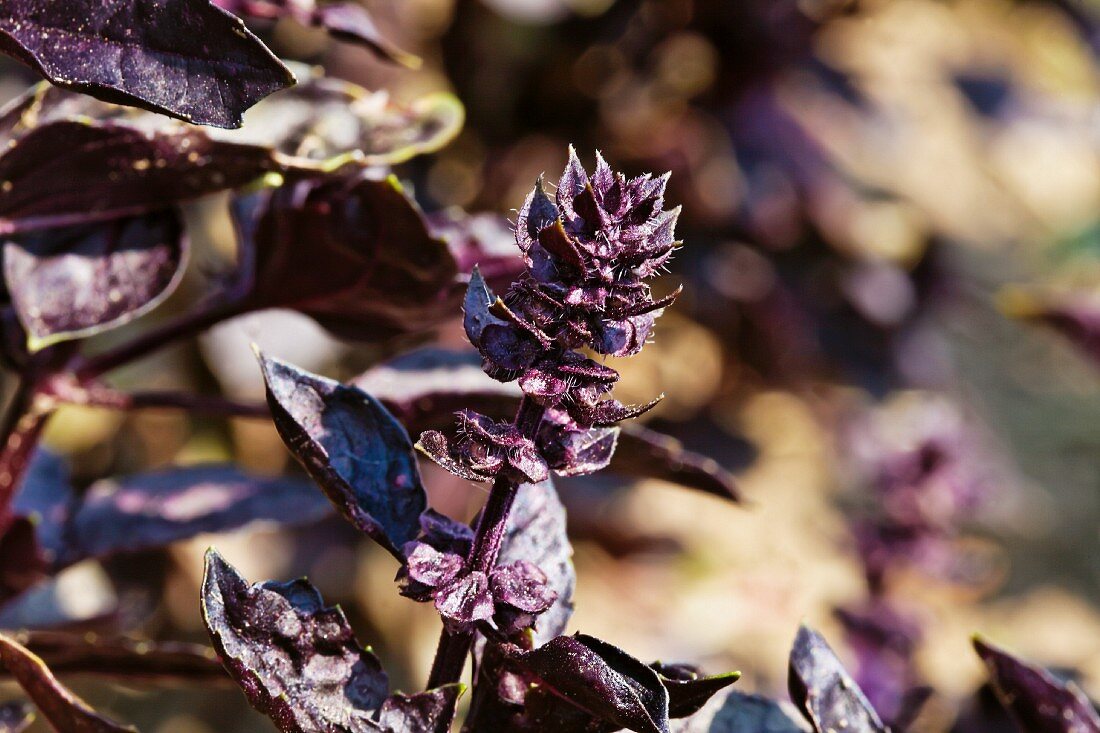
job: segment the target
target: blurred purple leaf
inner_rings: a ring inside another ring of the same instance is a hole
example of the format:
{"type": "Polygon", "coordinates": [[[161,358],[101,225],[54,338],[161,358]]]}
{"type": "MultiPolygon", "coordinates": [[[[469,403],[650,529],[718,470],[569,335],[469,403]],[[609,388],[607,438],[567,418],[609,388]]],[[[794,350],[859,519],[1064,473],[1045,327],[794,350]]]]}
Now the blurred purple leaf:
{"type": "Polygon", "coordinates": [[[1073,682],[1059,680],[1044,669],[1030,665],[978,637],[972,639],[975,650],[987,668],[993,687],[1002,703],[1011,713],[1023,731],[1027,733],[1100,733],[1100,719],[1092,703],[1073,682]]]}
{"type": "Polygon", "coordinates": [[[239,16],[271,20],[288,17],[303,25],[323,28],[336,38],[361,45],[380,57],[411,68],[418,68],[422,63],[419,58],[399,48],[380,33],[367,9],[356,2],[329,2],[313,0],[213,0],[216,5],[239,16]]]}
{"type": "Polygon", "coordinates": [[[620,649],[593,637],[579,634],[574,636],[560,636],[532,651],[516,651],[509,655],[519,668],[532,675],[545,688],[574,706],[602,721],[642,733],[669,733],[669,696],[656,672],[620,649]]]}
{"type": "Polygon", "coordinates": [[[407,197],[395,179],[374,180],[358,175],[335,175],[304,180],[260,195],[260,200],[248,201],[256,207],[246,210],[246,201],[236,206],[243,247],[254,261],[253,286],[243,306],[256,309],[276,307],[292,308],[306,314],[337,335],[357,340],[380,340],[434,325],[455,307],[457,296],[455,261],[444,243],[429,234],[420,209],[407,197]]]}
{"type": "Polygon", "coordinates": [[[0,660],[54,728],[67,733],[134,733],[135,728],[120,725],[96,713],[86,703],[63,686],[53,675],[40,658],[6,635],[0,634],[0,660]]]}
{"type": "Polygon", "coordinates": [[[795,711],[788,705],[761,696],[742,693],[736,690],[730,690],[726,694],[717,696],[697,713],[681,721],[673,721],[670,727],[673,733],[804,733],[809,730],[807,725],[796,717],[795,711]]]}
{"type": "Polygon", "coordinates": [[[9,105],[0,121],[0,227],[7,232],[107,220],[157,209],[212,192],[242,186],[277,168],[269,148],[214,140],[203,130],[157,116],[116,107],[41,85],[9,105]]]}
{"type": "Polygon", "coordinates": [[[791,698],[819,733],[829,733],[841,729],[855,733],[888,733],[886,728],[859,688],[846,671],[833,651],[818,633],[806,626],[801,626],[790,653],[788,685],[791,698]]]}
{"type": "Polygon", "coordinates": [[[0,733],[21,733],[28,728],[34,720],[33,710],[29,703],[17,701],[0,704],[0,733]]]}
{"type": "Polygon", "coordinates": [[[695,668],[684,665],[671,665],[656,663],[650,665],[658,674],[669,695],[669,718],[685,718],[699,711],[715,694],[737,681],[740,677],[740,673],[736,672],[721,675],[705,676],[695,668]]]}
{"type": "Polygon", "coordinates": [[[164,210],[129,219],[34,232],[15,236],[5,243],[3,251],[4,278],[14,307],[27,335],[32,352],[58,341],[91,336],[126,323],[155,307],[174,290],[182,274],[188,246],[181,218],[174,210],[164,210]]]}
{"type": "Polygon", "coordinates": [[[303,578],[286,584],[270,582],[250,586],[214,549],[207,552],[202,601],[203,619],[224,665],[257,710],[269,716],[283,733],[313,733],[323,731],[389,731],[393,733],[434,733],[448,728],[461,687],[455,684],[409,698],[398,695],[388,698],[388,679],[377,658],[359,645],[341,609],[325,607],[318,591],[303,578]]]}
{"type": "Polygon", "coordinates": [[[331,507],[309,482],[290,478],[262,478],[245,473],[233,465],[212,464],[176,468],[98,481],[88,488],[68,524],[62,558],[68,562],[85,557],[94,557],[158,547],[206,533],[226,532],[256,522],[268,522],[281,525],[308,523],[320,520],[329,514],[331,507]]]}
{"type": "Polygon", "coordinates": [[[302,464],[345,518],[400,559],[405,559],[400,548],[418,535],[420,516],[428,505],[414,452],[407,433],[381,404],[365,392],[303,371],[283,362],[259,355],[267,389],[267,395],[276,427],[290,451],[302,464]]]}
{"type": "Polygon", "coordinates": [[[51,82],[112,102],[134,105],[195,123],[224,127],[239,127],[243,111],[274,91],[293,85],[293,75],[238,19],[206,0],[68,0],[54,3],[47,0],[5,0],[0,19],[0,50],[32,66],[51,82]]]}

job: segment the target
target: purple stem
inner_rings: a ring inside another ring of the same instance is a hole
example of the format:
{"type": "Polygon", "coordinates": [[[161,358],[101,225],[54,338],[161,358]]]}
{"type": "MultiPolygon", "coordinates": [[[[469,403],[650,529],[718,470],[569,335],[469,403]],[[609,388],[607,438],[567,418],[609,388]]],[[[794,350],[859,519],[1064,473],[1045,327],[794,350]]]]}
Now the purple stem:
{"type": "Polygon", "coordinates": [[[124,365],[177,341],[197,335],[208,328],[243,312],[246,308],[240,303],[223,303],[188,313],[161,326],[157,327],[118,347],[87,358],[73,369],[74,376],[80,381],[84,381],[94,379],[115,368],[124,365]]]}
{"type": "MultiPolygon", "coordinates": [[[[518,484],[499,474],[494,483],[478,524],[471,552],[466,563],[467,569],[488,573],[496,563],[506,529],[508,518],[518,490],[518,484]]],[[[443,629],[428,681],[427,690],[459,681],[474,640],[474,632],[451,633],[443,629]]],[[[534,440],[546,409],[525,396],[521,402],[514,422],[524,436],[534,440]]]]}

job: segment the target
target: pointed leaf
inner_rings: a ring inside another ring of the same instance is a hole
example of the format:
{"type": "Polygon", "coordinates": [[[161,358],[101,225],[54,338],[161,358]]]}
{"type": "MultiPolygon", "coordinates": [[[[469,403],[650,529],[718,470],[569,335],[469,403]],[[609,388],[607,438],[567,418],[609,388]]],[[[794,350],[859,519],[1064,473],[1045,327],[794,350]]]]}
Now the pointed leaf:
{"type": "Polygon", "coordinates": [[[1002,703],[1011,713],[1023,730],[1029,733],[1100,733],[1100,719],[1093,705],[1081,690],[1073,682],[1059,680],[1046,670],[1026,663],[1003,650],[979,638],[974,638],[973,643],[975,650],[986,666],[994,689],[1002,703]]]}
{"type": "Polygon", "coordinates": [[[669,697],[657,674],[652,669],[620,649],[593,637],[579,634],[571,637],[561,636],[532,651],[516,652],[511,655],[521,668],[533,675],[548,689],[570,703],[600,720],[643,733],[669,733],[669,697]]]}
{"type": "Polygon", "coordinates": [[[419,208],[405,194],[395,179],[373,180],[362,175],[333,174],[301,181],[267,194],[255,217],[240,215],[243,248],[253,253],[255,271],[250,278],[256,284],[244,304],[250,308],[292,308],[310,316],[339,336],[370,341],[383,340],[403,332],[423,330],[454,311],[459,294],[455,279],[455,262],[445,243],[431,236],[419,208]]]}
{"type": "Polygon", "coordinates": [[[464,686],[460,684],[452,684],[410,696],[395,693],[384,701],[378,715],[378,725],[388,733],[447,733],[450,729],[458,699],[464,691],[464,686]]]}
{"type": "Polygon", "coordinates": [[[90,336],[124,324],[155,307],[174,290],[182,276],[187,247],[182,221],[175,211],[167,210],[127,219],[41,231],[17,236],[5,242],[3,253],[4,277],[16,312],[27,334],[32,351],[59,341],[90,336]]]}
{"type": "Polygon", "coordinates": [[[818,733],[832,733],[838,729],[854,733],[888,733],[886,728],[858,686],[843,667],[833,651],[819,634],[806,626],[801,626],[797,635],[790,655],[788,684],[791,697],[818,733]]]}
{"type": "Polygon", "coordinates": [[[387,697],[388,680],[377,658],[359,645],[341,609],[324,607],[320,594],[304,578],[284,584],[270,582],[250,586],[214,549],[207,552],[202,598],[202,616],[223,664],[257,710],[269,716],[282,731],[309,733],[333,730],[370,730],[357,720],[371,717],[387,697]]]}
{"type": "Polygon", "coordinates": [[[33,66],[49,81],[105,100],[134,105],[199,124],[227,127],[239,127],[242,112],[264,97],[295,82],[291,73],[238,19],[205,0],[68,0],[59,3],[46,0],[6,0],[0,18],[0,50],[33,66]]]}
{"type": "Polygon", "coordinates": [[[412,446],[406,431],[374,398],[354,387],[347,387],[296,368],[286,363],[259,355],[267,389],[267,395],[277,429],[293,455],[298,459],[345,518],[399,558],[403,557],[399,548],[416,537],[419,530],[419,517],[428,505],[412,446]]]}
{"type": "Polygon", "coordinates": [[[485,327],[491,324],[502,325],[506,323],[490,311],[490,307],[496,299],[482,277],[479,268],[475,265],[471,273],[463,304],[464,315],[463,324],[467,337],[474,346],[479,346],[481,339],[481,335],[485,327]]]}
{"type": "Polygon", "coordinates": [[[82,700],[62,685],[53,675],[40,658],[6,635],[0,634],[0,660],[47,719],[57,730],[69,733],[134,733],[134,728],[120,725],[96,713],[82,700]]]}
{"type": "Polygon", "coordinates": [[[11,105],[0,121],[0,228],[8,232],[107,220],[158,209],[205,194],[244,185],[279,167],[268,148],[214,141],[204,130],[161,117],[77,97],[42,85],[11,105]]]}
{"type": "Polygon", "coordinates": [[[717,693],[740,679],[740,673],[736,672],[721,675],[707,676],[702,675],[694,669],[681,666],[673,666],[656,663],[651,665],[658,673],[662,682],[669,694],[669,714],[671,718],[684,718],[696,713],[717,693]]]}

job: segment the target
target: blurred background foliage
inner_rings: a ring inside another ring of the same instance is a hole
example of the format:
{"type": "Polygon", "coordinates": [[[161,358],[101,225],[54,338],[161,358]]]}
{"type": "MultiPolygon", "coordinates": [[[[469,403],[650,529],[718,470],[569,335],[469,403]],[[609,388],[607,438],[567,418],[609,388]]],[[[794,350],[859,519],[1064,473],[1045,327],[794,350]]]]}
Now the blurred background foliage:
{"type": "MultiPolygon", "coordinates": [[[[579,576],[574,628],[612,639],[638,656],[744,671],[741,687],[775,694],[784,687],[787,648],[801,619],[823,628],[848,662],[859,662],[858,632],[834,612],[885,598],[921,628],[907,661],[937,692],[916,729],[943,732],[981,676],[968,639],[977,630],[1047,665],[1075,670],[1094,696],[1100,693],[1100,379],[1091,361],[1100,307],[1100,3],[987,0],[376,0],[366,3],[391,39],[426,59],[419,71],[398,68],[289,22],[257,29],[277,52],[405,101],[434,90],[452,91],[466,106],[466,126],[451,146],[397,168],[426,210],[458,208],[508,215],[541,172],[557,173],[572,142],[590,165],[595,148],[626,173],[672,170],[668,200],[684,206],[679,233],[685,245],[659,288],[684,283],[685,295],[659,323],[654,347],[624,363],[620,399],[641,403],[662,390],[670,397],[650,416],[653,423],[738,473],[747,502],[743,508],[653,481],[627,486],[619,476],[563,481],[579,576]],[[881,487],[898,476],[894,463],[932,444],[949,456],[951,473],[898,510],[927,518],[935,542],[905,547],[876,588],[868,569],[873,552],[863,531],[897,519],[881,487]]],[[[399,688],[425,677],[438,630],[434,612],[395,595],[390,559],[335,519],[313,528],[204,537],[169,550],[76,565],[21,609],[41,624],[45,609],[61,609],[69,622],[125,616],[151,637],[204,640],[197,608],[201,551],[212,542],[250,579],[306,575],[350,614],[361,638],[384,656],[399,688]]],[[[314,371],[349,379],[384,357],[427,341],[463,346],[457,320],[433,334],[367,349],[337,342],[304,316],[266,311],[217,327],[197,343],[162,352],[120,375],[126,385],[214,390],[258,400],[263,388],[248,342],[314,371]]],[[[68,408],[50,426],[47,444],[72,458],[79,483],[151,466],[227,458],[272,475],[289,469],[288,454],[266,421],[193,419],[176,412],[115,413],[68,408]]],[[[145,730],[165,733],[269,729],[234,690],[128,688],[77,680],[77,690],[145,730]]],[[[210,267],[234,247],[222,201],[210,200],[187,211],[197,248],[184,286],[158,311],[129,328],[145,328],[200,296],[210,267]]],[[[425,467],[433,505],[469,518],[484,499],[483,491],[425,467]]],[[[11,98],[30,82],[18,66],[6,64],[0,90],[11,98]]],[[[3,626],[25,623],[9,611],[3,626]]]]}

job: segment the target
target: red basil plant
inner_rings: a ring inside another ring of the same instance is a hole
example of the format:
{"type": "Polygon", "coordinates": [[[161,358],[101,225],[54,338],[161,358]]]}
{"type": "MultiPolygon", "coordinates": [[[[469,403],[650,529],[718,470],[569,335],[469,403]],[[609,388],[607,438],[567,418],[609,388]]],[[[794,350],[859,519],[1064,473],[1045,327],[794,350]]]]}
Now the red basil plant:
{"type": "MultiPolygon", "coordinates": [[[[251,584],[214,550],[207,552],[200,610],[217,658],[205,646],[32,628],[0,638],[0,663],[57,731],[133,731],[97,713],[60,683],[54,673],[93,672],[120,678],[236,682],[252,705],[286,733],[496,731],[765,733],[906,730],[927,695],[906,693],[911,676],[865,695],[820,634],[805,626],[796,632],[787,682],[792,704],[729,689],[738,673],[709,676],[689,664],[642,661],[604,640],[569,630],[575,581],[563,507],[552,478],[608,472],[660,478],[736,502],[740,498],[730,473],[659,432],[629,424],[660,401],[632,407],[611,396],[620,375],[603,358],[635,356],[652,340],[657,319],[681,291],[657,297],[650,286],[680,246],[675,230],[680,209],[664,202],[668,175],[625,177],[598,154],[590,175],[573,150],[553,191],[539,178],[510,229],[499,217],[423,212],[390,167],[446,145],[462,127],[463,107],[452,96],[434,93],[406,103],[282,63],[241,21],[297,21],[409,68],[420,62],[384,37],[362,5],[318,0],[0,0],[0,49],[47,79],[0,112],[0,225],[4,285],[0,300],[0,358],[18,382],[0,429],[0,612],[16,614],[34,587],[82,560],[159,547],[206,532],[234,530],[256,522],[306,524],[336,513],[392,555],[397,592],[412,602],[432,603],[440,618],[440,639],[424,691],[394,691],[378,658],[358,641],[347,617],[305,580],[251,584]],[[259,352],[267,405],[190,392],[123,390],[110,381],[111,372],[236,316],[269,308],[295,309],[342,339],[377,344],[430,330],[461,313],[472,352],[424,348],[389,359],[344,385],[259,352]],[[165,407],[199,415],[269,419],[309,477],[258,477],[232,464],[206,464],[105,479],[78,490],[61,460],[38,446],[47,421],[66,403],[125,411],[165,407]],[[210,193],[224,196],[236,228],[236,262],[208,275],[203,299],[179,315],[103,346],[91,340],[148,314],[178,288],[191,248],[184,206],[210,193]],[[484,508],[469,523],[429,508],[416,451],[463,480],[490,484],[484,508]]],[[[1100,731],[1100,717],[1078,687],[976,639],[994,691],[1026,732],[1100,731]]],[[[0,706],[0,731],[23,731],[34,713],[19,701],[0,706]]],[[[885,635],[901,633],[888,613],[872,619],[885,635]]],[[[895,524],[879,523],[881,545],[895,524]]],[[[881,586],[868,560],[870,589],[881,586]]]]}

